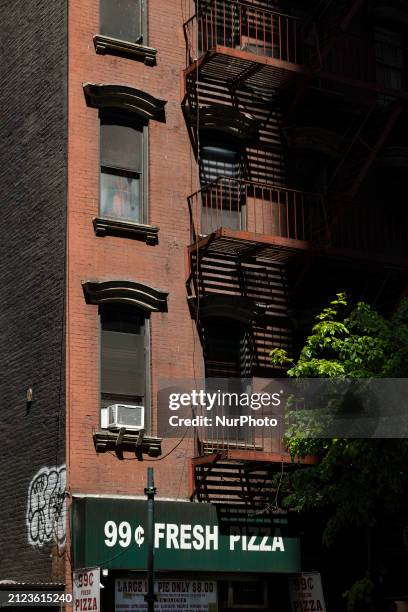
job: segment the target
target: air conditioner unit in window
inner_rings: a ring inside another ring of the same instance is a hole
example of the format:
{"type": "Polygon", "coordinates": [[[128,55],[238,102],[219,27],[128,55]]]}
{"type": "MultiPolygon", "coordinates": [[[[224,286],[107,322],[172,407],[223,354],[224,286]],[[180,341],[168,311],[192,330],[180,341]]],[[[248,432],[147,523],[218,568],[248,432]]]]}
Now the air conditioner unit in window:
{"type": "Polygon", "coordinates": [[[119,430],[123,428],[129,431],[139,431],[144,429],[145,421],[145,406],[120,404],[114,404],[101,409],[101,427],[105,429],[114,430],[119,430]]]}

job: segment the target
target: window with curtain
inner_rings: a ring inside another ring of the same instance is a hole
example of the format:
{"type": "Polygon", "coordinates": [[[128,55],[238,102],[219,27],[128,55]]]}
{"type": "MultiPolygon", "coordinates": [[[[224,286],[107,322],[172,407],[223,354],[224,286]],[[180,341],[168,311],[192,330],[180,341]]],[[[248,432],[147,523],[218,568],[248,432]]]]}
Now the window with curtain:
{"type": "Polygon", "coordinates": [[[100,161],[101,165],[100,186],[100,210],[101,216],[111,218],[143,223],[144,219],[143,200],[143,153],[144,131],[148,128],[127,122],[115,115],[103,115],[101,119],[100,134],[100,161]]]}
{"type": "Polygon", "coordinates": [[[141,43],[145,42],[142,38],[146,35],[143,31],[142,7],[142,0],[100,0],[100,34],[125,41],[141,43]]]}
{"type": "Polygon", "coordinates": [[[100,307],[101,335],[100,376],[101,398],[101,408],[117,403],[145,406],[147,415],[149,367],[148,361],[149,333],[149,321],[143,313],[134,308],[118,304],[111,304],[100,307]]]}

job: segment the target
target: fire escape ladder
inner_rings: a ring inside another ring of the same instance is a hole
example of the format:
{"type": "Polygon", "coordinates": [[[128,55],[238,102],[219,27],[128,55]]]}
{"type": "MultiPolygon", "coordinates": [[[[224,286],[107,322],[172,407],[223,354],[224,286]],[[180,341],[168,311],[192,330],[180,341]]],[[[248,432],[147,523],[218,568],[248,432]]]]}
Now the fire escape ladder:
{"type": "Polygon", "coordinates": [[[194,249],[190,254],[190,269],[191,271],[187,283],[193,282],[192,284],[196,298],[201,298],[206,296],[206,286],[202,268],[203,263],[207,255],[208,250],[215,239],[215,234],[213,233],[205,239],[205,244],[200,245],[197,237],[194,245],[194,249]]]}
{"type": "MultiPolygon", "coordinates": [[[[283,293],[283,297],[286,308],[286,318],[288,315],[288,310],[290,307],[291,300],[291,296],[289,290],[289,286],[287,274],[287,270],[282,266],[280,270],[280,277],[281,285],[283,293]]],[[[285,340],[280,339],[278,348],[283,348],[290,353],[293,348],[293,331],[292,327],[288,324],[288,334],[285,347],[285,340]]],[[[288,317],[286,320],[289,321],[288,317]]]]}
{"type": "Polygon", "coordinates": [[[204,250],[198,252],[196,251],[192,256],[192,273],[191,273],[194,290],[194,293],[197,299],[203,296],[203,285],[201,271],[201,262],[204,256],[205,252],[204,250]]]}
{"type": "Polygon", "coordinates": [[[282,266],[280,269],[280,280],[283,294],[283,298],[286,306],[288,307],[289,305],[289,292],[287,276],[285,272],[286,272],[284,267],[282,266]]]}
{"type": "Polygon", "coordinates": [[[240,292],[240,295],[244,297],[247,295],[245,273],[242,268],[242,264],[240,260],[238,260],[236,264],[237,278],[239,288],[240,292]]]}
{"type": "Polygon", "coordinates": [[[247,505],[248,499],[248,497],[251,497],[250,487],[248,479],[246,474],[244,471],[244,465],[240,465],[238,469],[238,476],[242,494],[239,495],[242,499],[245,505],[247,505]]]}

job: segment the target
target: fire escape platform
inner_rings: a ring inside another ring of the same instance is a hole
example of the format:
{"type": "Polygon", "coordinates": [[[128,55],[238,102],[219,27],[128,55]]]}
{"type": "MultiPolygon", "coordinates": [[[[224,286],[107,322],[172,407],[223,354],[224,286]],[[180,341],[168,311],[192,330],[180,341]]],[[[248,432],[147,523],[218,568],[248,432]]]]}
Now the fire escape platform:
{"type": "Polygon", "coordinates": [[[263,92],[271,92],[284,86],[294,77],[312,76],[311,70],[306,66],[244,50],[215,45],[197,60],[193,61],[184,72],[186,82],[189,76],[198,76],[200,81],[217,81],[226,82],[232,86],[237,86],[244,83],[263,92]]]}
{"type": "Polygon", "coordinates": [[[404,258],[350,249],[327,246],[321,246],[305,241],[232,229],[222,227],[210,235],[202,238],[188,247],[189,255],[222,257],[238,261],[253,260],[278,262],[283,263],[301,254],[308,253],[312,256],[348,261],[370,266],[376,262],[394,269],[404,270],[408,269],[408,258],[404,258]]]}
{"type": "MultiPolygon", "coordinates": [[[[226,449],[200,456],[192,458],[192,464],[195,466],[201,466],[213,464],[220,460],[224,461],[229,460],[235,461],[250,462],[252,461],[264,463],[283,463],[289,465],[315,465],[318,461],[317,457],[313,456],[308,456],[301,458],[296,458],[292,459],[288,453],[283,453],[264,451],[256,449],[248,450],[248,448],[242,449],[226,448],[226,449]]],[[[209,448],[215,444],[212,442],[210,443],[202,443],[209,448]]],[[[202,450],[205,452],[206,446],[202,450]]]]}
{"type": "Polygon", "coordinates": [[[300,251],[308,251],[312,250],[312,246],[309,242],[276,236],[237,230],[221,227],[210,235],[202,238],[188,247],[189,253],[193,254],[201,251],[210,256],[212,255],[223,256],[238,260],[244,260],[249,257],[254,258],[284,262],[294,256],[300,251]]]}
{"type": "Polygon", "coordinates": [[[188,82],[197,79],[202,83],[226,83],[231,87],[237,87],[245,85],[265,95],[271,94],[277,90],[281,89],[293,82],[306,89],[314,83],[316,78],[324,82],[337,84],[353,91],[359,90],[371,95],[366,99],[365,105],[372,103],[372,96],[382,95],[397,100],[408,101],[408,91],[385,86],[375,82],[373,76],[368,74],[364,78],[345,72],[330,71],[321,66],[295,63],[267,56],[244,50],[215,45],[197,60],[192,61],[184,71],[185,90],[183,96],[184,104],[189,91],[188,82]]]}
{"type": "Polygon", "coordinates": [[[190,464],[190,500],[196,498],[200,501],[225,504],[227,502],[236,506],[262,507],[271,502],[277,496],[272,479],[275,474],[292,470],[304,466],[311,466],[318,463],[317,457],[310,456],[292,459],[287,453],[267,452],[256,450],[237,450],[226,449],[206,455],[192,458],[190,464]]]}

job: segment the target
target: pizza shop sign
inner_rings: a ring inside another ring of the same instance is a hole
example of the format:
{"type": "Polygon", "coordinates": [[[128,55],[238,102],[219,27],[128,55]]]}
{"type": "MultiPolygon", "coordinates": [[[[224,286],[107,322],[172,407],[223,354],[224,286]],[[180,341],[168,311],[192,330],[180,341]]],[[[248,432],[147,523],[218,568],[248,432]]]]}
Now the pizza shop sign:
{"type": "MultiPolygon", "coordinates": [[[[175,578],[167,578],[155,581],[155,591],[157,599],[155,608],[158,612],[166,610],[187,610],[191,612],[205,612],[217,610],[217,585],[215,581],[207,580],[182,580],[175,578]]],[[[115,612],[143,610],[148,610],[144,599],[147,592],[147,581],[143,579],[116,579],[115,584],[115,612]]]]}
{"type": "MultiPolygon", "coordinates": [[[[215,525],[200,525],[165,523],[155,523],[154,536],[154,546],[157,550],[162,544],[166,549],[185,550],[219,550],[219,528],[215,525]]],[[[285,551],[284,542],[279,530],[275,530],[272,536],[270,528],[245,528],[231,527],[229,537],[229,549],[233,551],[239,548],[243,551],[266,552],[285,551]]],[[[121,547],[126,548],[134,542],[140,547],[144,543],[145,535],[144,528],[139,524],[134,530],[129,522],[123,521],[118,525],[115,521],[109,520],[104,524],[105,546],[114,547],[118,542],[121,547]]]]}
{"type": "Polygon", "coordinates": [[[292,612],[326,612],[326,610],[320,573],[302,573],[302,574],[291,576],[289,578],[289,584],[292,612]]]}
{"type": "MultiPolygon", "coordinates": [[[[287,517],[274,515],[255,517],[227,516],[220,514],[216,507],[209,504],[157,501],[155,506],[154,542],[156,571],[188,571],[259,572],[260,566],[265,571],[292,573],[300,571],[300,552],[299,539],[290,534],[287,517]]],[[[146,571],[147,567],[147,505],[145,501],[107,498],[80,498],[73,501],[73,541],[74,563],[75,568],[98,566],[110,569],[146,571]]]]}
{"type": "Polygon", "coordinates": [[[74,612],[100,612],[100,568],[94,568],[92,569],[82,569],[73,572],[73,608],[74,612]]]}

